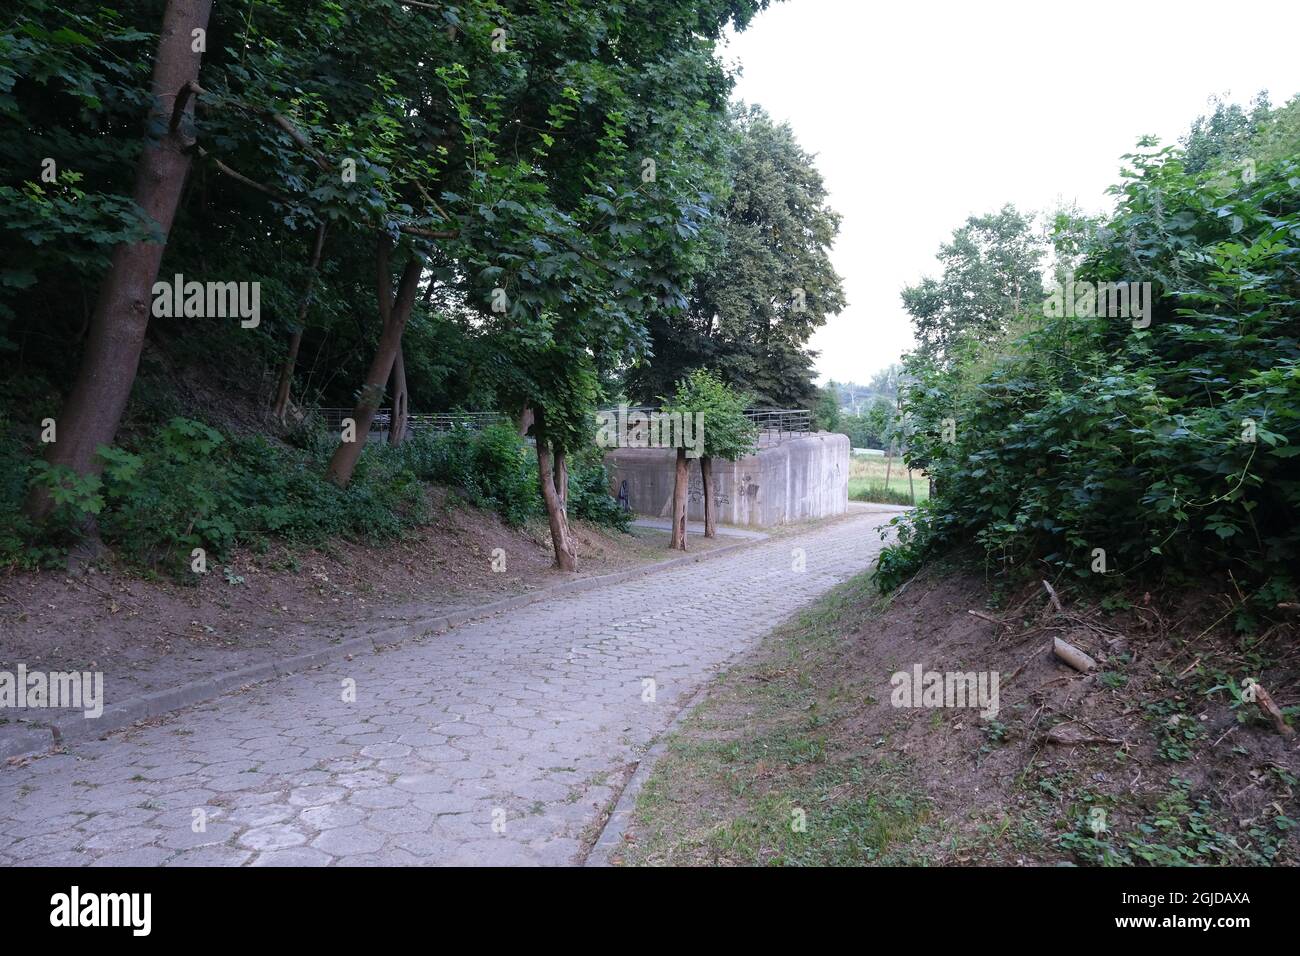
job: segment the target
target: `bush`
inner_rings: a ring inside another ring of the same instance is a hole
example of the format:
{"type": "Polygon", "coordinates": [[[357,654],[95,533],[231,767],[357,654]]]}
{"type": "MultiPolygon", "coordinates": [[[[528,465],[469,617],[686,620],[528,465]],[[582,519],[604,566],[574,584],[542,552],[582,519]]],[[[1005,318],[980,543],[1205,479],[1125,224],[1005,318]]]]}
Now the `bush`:
{"type": "Polygon", "coordinates": [[[495,511],[509,524],[516,526],[543,512],[535,464],[527,453],[527,447],[511,426],[493,425],[479,431],[458,427],[448,432],[418,434],[396,449],[420,479],[458,488],[476,506],[495,511]]]}
{"type": "MultiPolygon", "coordinates": [[[[534,452],[510,425],[494,425],[478,431],[460,427],[449,432],[417,434],[397,451],[421,479],[457,488],[476,506],[496,511],[507,523],[516,526],[545,513],[534,452]]],[[[571,516],[625,531],[631,519],[608,493],[608,477],[598,450],[590,449],[569,456],[568,507],[571,516]]]]}
{"type": "Polygon", "coordinates": [[[604,465],[601,453],[595,449],[590,449],[575,456],[569,466],[568,485],[568,509],[572,516],[600,525],[626,531],[632,520],[632,514],[622,509],[609,491],[609,477],[604,465]]]}
{"type": "MultiPolygon", "coordinates": [[[[58,563],[90,518],[97,523],[101,536],[129,561],[168,570],[187,581],[192,549],[202,548],[213,562],[224,559],[235,545],[256,545],[273,538],[304,546],[319,546],[334,538],[377,542],[394,539],[430,520],[426,499],[429,482],[457,488],[476,506],[495,511],[509,524],[518,525],[544,514],[535,459],[511,426],[420,435],[400,446],[372,445],[361,457],[348,488],[342,490],[322,477],[333,445],[326,435],[300,434],[304,448],[284,447],[260,437],[228,439],[210,425],[175,417],[146,436],[135,450],[102,447],[103,477],[84,477],[30,458],[18,436],[0,422],[0,565],[34,568],[58,563]],[[39,529],[21,517],[22,499],[32,482],[51,490],[56,506],[49,520],[39,529]]],[[[625,530],[630,518],[608,494],[605,469],[595,450],[573,457],[569,478],[569,511],[576,517],[625,530]]]]}
{"type": "Polygon", "coordinates": [[[1150,327],[1134,329],[1126,318],[1034,317],[998,348],[980,350],[945,368],[911,359],[904,407],[911,429],[909,461],[935,478],[936,501],[902,520],[903,534],[881,561],[881,584],[896,583],[925,556],[960,544],[975,543],[999,571],[1040,563],[1084,579],[1127,578],[1230,572],[1273,600],[1294,590],[1293,569],[1300,564],[1300,350],[1300,280],[1300,166],[1294,157],[1259,167],[1257,177],[1225,176],[1221,170],[1190,177],[1173,151],[1136,156],[1113,221],[1088,244],[1076,279],[1097,282],[1151,281],[1157,294],[1150,327]],[[945,435],[944,421],[955,421],[955,434],[945,435]]]}

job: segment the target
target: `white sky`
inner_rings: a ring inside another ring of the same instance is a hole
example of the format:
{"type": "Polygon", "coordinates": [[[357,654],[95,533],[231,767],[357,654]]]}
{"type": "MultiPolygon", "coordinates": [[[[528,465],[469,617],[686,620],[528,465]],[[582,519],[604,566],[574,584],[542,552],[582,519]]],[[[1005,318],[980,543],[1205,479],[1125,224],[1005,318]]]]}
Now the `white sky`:
{"type": "Polygon", "coordinates": [[[910,324],[898,298],[901,288],[939,270],[934,252],[968,216],[995,210],[1008,200],[1023,210],[1045,210],[1065,199],[1097,211],[1111,207],[1105,189],[1116,180],[1121,158],[1147,132],[1173,143],[1217,92],[1244,104],[1263,88],[1277,106],[1300,90],[1300,0],[1230,2],[1195,0],[1030,0],[787,0],[776,2],[723,50],[723,56],[744,68],[735,96],[764,106],[775,119],[790,121],[802,146],[815,154],[843,224],[832,259],[844,279],[849,306],[811,339],[821,377],[863,382],[912,346],[910,324]]]}

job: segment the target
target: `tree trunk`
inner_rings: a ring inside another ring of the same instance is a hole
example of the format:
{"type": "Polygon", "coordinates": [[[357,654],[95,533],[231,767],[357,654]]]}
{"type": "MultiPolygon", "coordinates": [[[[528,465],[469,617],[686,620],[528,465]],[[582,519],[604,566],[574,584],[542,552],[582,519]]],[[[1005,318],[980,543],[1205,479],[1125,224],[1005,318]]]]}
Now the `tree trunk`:
{"type": "Polygon", "coordinates": [[[533,424],[534,418],[534,414],[531,406],[525,404],[519,416],[519,437],[524,438],[533,424]]]}
{"type": "Polygon", "coordinates": [[[705,455],[700,458],[700,465],[704,506],[704,538],[716,538],[717,515],[713,494],[712,465],[711,456],[705,455]]]}
{"type": "MultiPolygon", "coordinates": [[[[46,460],[52,465],[69,467],[79,474],[96,474],[103,468],[95,453],[100,445],[112,445],[135,378],[151,311],[153,286],[191,162],[187,149],[193,108],[187,85],[197,81],[202,55],[192,49],[192,29],[206,29],[213,0],[167,0],[152,74],[150,107],[144,148],[137,162],[133,199],[157,229],[157,238],[115,247],[107,276],[101,284],[78,377],[57,421],[57,441],[49,445],[46,460]],[[186,90],[186,100],[180,112],[176,111],[177,96],[186,90]]],[[[26,510],[34,519],[46,516],[53,506],[47,492],[36,488],[27,500],[26,510]]]]}
{"type": "Polygon", "coordinates": [[[395,303],[391,297],[391,278],[387,278],[388,246],[385,236],[380,241],[378,257],[380,275],[379,302],[384,324],[376,351],[351,417],[355,423],[355,436],[352,442],[341,441],[332,458],[325,477],[340,487],[347,487],[366,441],[374,415],[383,399],[385,386],[389,379],[401,345],[401,337],[413,306],[423,268],[423,261],[414,253],[401,274],[395,303]]]}
{"type": "Polygon", "coordinates": [[[678,447],[677,451],[673,500],[673,524],[671,534],[670,548],[685,551],[687,530],[687,492],[689,468],[689,461],[686,457],[685,448],[678,447]]]}
{"type": "Polygon", "coordinates": [[[556,451],[554,458],[555,482],[557,494],[561,508],[567,516],[567,501],[568,483],[567,462],[566,453],[562,451],[556,451]]]}
{"type": "Polygon", "coordinates": [[[307,314],[313,295],[315,281],[317,276],[326,232],[326,225],[323,221],[317,229],[310,261],[306,287],[299,306],[296,326],[291,336],[289,347],[281,372],[273,414],[283,423],[289,405],[293,378],[307,314]]]}
{"type": "Polygon", "coordinates": [[[389,445],[398,445],[404,440],[409,419],[409,402],[404,365],[403,353],[400,344],[393,365],[391,388],[392,396],[392,410],[389,435],[389,445]]]}
{"type": "Polygon", "coordinates": [[[298,327],[291,334],[287,353],[283,363],[278,383],[276,398],[273,408],[273,415],[280,423],[284,424],[291,396],[291,387],[304,329],[298,327]]]}
{"type": "MultiPolygon", "coordinates": [[[[536,437],[536,448],[540,485],[547,512],[555,555],[555,566],[564,571],[572,572],[577,570],[576,548],[568,524],[566,505],[566,496],[557,489],[557,478],[561,488],[566,484],[567,469],[564,452],[556,452],[554,464],[550,449],[542,427],[536,437]]],[[[535,414],[538,422],[544,425],[542,413],[539,409],[535,414]]]]}

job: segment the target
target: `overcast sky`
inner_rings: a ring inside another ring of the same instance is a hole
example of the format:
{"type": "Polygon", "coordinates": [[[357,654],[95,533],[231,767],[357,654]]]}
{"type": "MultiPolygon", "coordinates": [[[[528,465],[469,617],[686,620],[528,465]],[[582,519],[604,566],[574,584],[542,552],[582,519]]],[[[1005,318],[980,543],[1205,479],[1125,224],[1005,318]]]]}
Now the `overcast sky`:
{"type": "Polygon", "coordinates": [[[1300,91],[1300,0],[1230,2],[1193,0],[1088,0],[1084,2],[988,0],[786,0],[775,3],[725,48],[723,55],[744,69],[735,95],[791,123],[802,146],[814,153],[844,224],[832,258],[845,283],[849,307],[812,338],[821,377],[863,382],[911,346],[910,324],[899,300],[899,289],[937,271],[936,248],[967,218],[1012,202],[1022,209],[1043,210],[1070,199],[1093,211],[1111,207],[1104,190],[1116,180],[1121,158],[1148,132],[1168,142],[1177,140],[1215,92],[1244,103],[1265,88],[1276,106],[1300,91]]]}

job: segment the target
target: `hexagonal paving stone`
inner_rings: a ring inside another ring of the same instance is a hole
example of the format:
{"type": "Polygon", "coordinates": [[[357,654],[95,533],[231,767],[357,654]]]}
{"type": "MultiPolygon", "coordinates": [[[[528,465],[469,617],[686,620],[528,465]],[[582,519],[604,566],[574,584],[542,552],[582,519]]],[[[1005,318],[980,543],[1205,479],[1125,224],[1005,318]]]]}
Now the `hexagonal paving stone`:
{"type": "Polygon", "coordinates": [[[365,822],[365,826],[389,834],[427,832],[433,824],[434,814],[411,807],[405,807],[400,809],[384,810],[377,810],[369,814],[365,822]]]}
{"type": "Polygon", "coordinates": [[[329,830],[321,834],[312,841],[312,846],[336,857],[375,852],[384,844],[384,835],[361,826],[349,826],[329,830]]]}
{"type": "Polygon", "coordinates": [[[283,824],[274,824],[269,826],[260,827],[246,831],[237,839],[239,844],[254,850],[262,851],[282,849],[303,844],[307,839],[306,835],[294,827],[283,824]]]}
{"type": "Polygon", "coordinates": [[[341,787],[317,785],[295,788],[290,794],[289,799],[290,804],[300,807],[316,807],[334,803],[342,799],[348,792],[341,787]]]}

